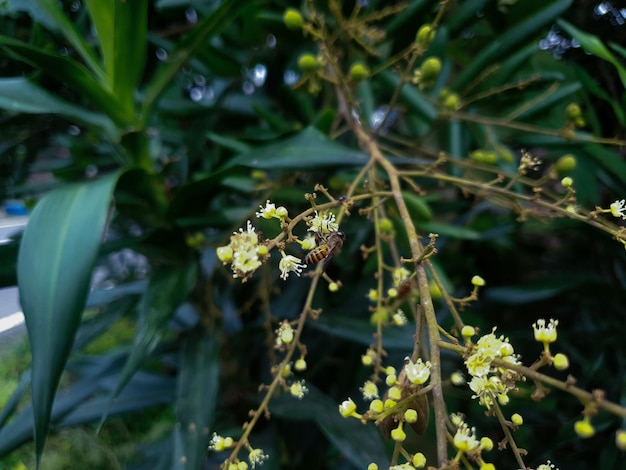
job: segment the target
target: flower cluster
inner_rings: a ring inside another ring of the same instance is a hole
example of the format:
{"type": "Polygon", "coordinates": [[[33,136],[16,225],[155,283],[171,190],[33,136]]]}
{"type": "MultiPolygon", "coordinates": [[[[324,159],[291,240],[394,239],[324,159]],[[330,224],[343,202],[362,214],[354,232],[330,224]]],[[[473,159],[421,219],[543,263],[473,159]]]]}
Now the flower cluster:
{"type": "Polygon", "coordinates": [[[489,409],[496,398],[502,405],[509,402],[508,392],[515,388],[516,381],[520,379],[519,374],[507,369],[499,368],[493,365],[494,359],[500,359],[518,365],[518,358],[514,353],[513,347],[504,336],[495,336],[495,328],[490,333],[481,337],[476,344],[471,355],[466,359],[465,364],[469,373],[472,377],[469,386],[474,393],[473,398],[479,398],[479,403],[489,409]]]}
{"type": "Polygon", "coordinates": [[[269,256],[267,246],[260,244],[259,237],[250,221],[247,221],[246,230],[240,228],[238,232],[234,232],[228,245],[217,248],[217,255],[220,260],[225,265],[230,263],[234,278],[242,278],[243,283],[250,278],[253,274],[269,256]]]}
{"type": "MultiPolygon", "coordinates": [[[[280,278],[286,280],[292,272],[299,276],[307,266],[302,259],[285,253],[283,244],[278,243],[284,234],[271,241],[262,242],[259,235],[250,221],[247,221],[245,230],[241,228],[231,236],[230,244],[216,248],[218,259],[225,265],[230,265],[234,278],[241,278],[243,282],[247,281],[262,264],[270,257],[269,248],[278,245],[281,256],[279,263],[280,278]]],[[[339,227],[334,214],[330,213],[319,214],[315,210],[315,216],[307,220],[308,231],[315,232],[302,240],[292,237],[304,250],[313,250],[317,244],[316,239],[319,235],[338,231],[339,227]]],[[[260,206],[256,214],[257,218],[268,219],[279,219],[282,228],[286,230],[289,221],[288,210],[283,206],[276,207],[275,203],[267,200],[265,206],[260,206]]],[[[340,284],[336,284],[330,290],[337,291],[340,284]]]]}

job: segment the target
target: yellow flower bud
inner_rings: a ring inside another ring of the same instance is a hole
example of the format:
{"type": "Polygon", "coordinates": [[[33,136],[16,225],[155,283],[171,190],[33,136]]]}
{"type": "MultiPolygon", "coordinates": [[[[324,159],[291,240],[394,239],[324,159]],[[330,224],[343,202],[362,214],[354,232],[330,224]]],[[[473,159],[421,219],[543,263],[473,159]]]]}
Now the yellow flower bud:
{"type": "Polygon", "coordinates": [[[376,413],[380,413],[384,410],[384,406],[383,402],[379,399],[374,399],[370,404],[369,409],[372,411],[376,413]]]}
{"type": "Polygon", "coordinates": [[[595,434],[595,430],[590,421],[588,417],[583,418],[585,419],[575,422],[574,427],[575,432],[582,438],[587,438],[591,437],[595,434]]]}
{"type": "Polygon", "coordinates": [[[554,356],[553,361],[553,365],[557,370],[561,371],[565,370],[569,368],[569,360],[567,356],[562,353],[558,353],[554,356]]]}
{"type": "Polygon", "coordinates": [[[413,455],[412,462],[413,466],[417,468],[421,468],[425,467],[426,463],[426,458],[423,453],[419,452],[413,455]]]}
{"type": "Polygon", "coordinates": [[[393,386],[394,387],[389,388],[388,393],[389,398],[394,399],[392,400],[398,401],[402,398],[402,394],[401,390],[397,387],[393,386]]]}
{"type": "Polygon", "coordinates": [[[484,279],[481,277],[477,275],[476,275],[472,277],[471,281],[472,285],[479,287],[485,286],[486,283],[484,279]]]}
{"type": "Polygon", "coordinates": [[[464,338],[469,339],[476,334],[476,332],[475,328],[469,325],[466,325],[462,327],[461,333],[464,338]]]}
{"type": "Polygon", "coordinates": [[[511,416],[511,421],[514,425],[519,426],[521,426],[523,423],[523,418],[520,414],[516,413],[511,416]]]}
{"type": "Polygon", "coordinates": [[[406,438],[406,434],[403,430],[402,427],[402,423],[399,423],[398,427],[392,430],[391,432],[391,436],[394,441],[401,442],[405,440],[406,438]]]}
{"type": "Polygon", "coordinates": [[[410,408],[405,411],[404,416],[405,421],[409,423],[414,423],[418,420],[418,415],[417,411],[411,408],[410,408]]]}
{"type": "Polygon", "coordinates": [[[233,257],[233,251],[231,247],[229,246],[224,246],[216,248],[218,259],[224,263],[225,264],[231,261],[233,257]]]}
{"type": "Polygon", "coordinates": [[[480,447],[485,450],[488,451],[492,450],[494,445],[492,439],[491,439],[487,437],[482,437],[480,440],[480,447]]]}

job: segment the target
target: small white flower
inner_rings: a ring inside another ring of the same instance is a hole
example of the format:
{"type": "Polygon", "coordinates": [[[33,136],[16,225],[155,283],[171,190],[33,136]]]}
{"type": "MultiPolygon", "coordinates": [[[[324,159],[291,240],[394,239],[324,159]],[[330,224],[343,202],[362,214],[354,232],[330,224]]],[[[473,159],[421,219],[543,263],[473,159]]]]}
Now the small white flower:
{"type": "Polygon", "coordinates": [[[261,211],[255,213],[257,218],[261,218],[270,219],[276,216],[276,208],[275,204],[270,202],[271,201],[267,199],[265,207],[261,206],[259,206],[261,211]]]}
{"type": "Polygon", "coordinates": [[[406,325],[408,321],[405,314],[404,313],[401,309],[398,309],[393,315],[393,321],[396,326],[402,326],[406,325]]]}
{"type": "Polygon", "coordinates": [[[476,437],[474,428],[469,428],[466,423],[462,423],[455,434],[453,438],[453,443],[457,449],[463,452],[470,452],[478,448],[480,444],[476,437]]]}
{"type": "Polygon", "coordinates": [[[305,386],[303,381],[298,381],[293,383],[290,387],[290,391],[291,395],[301,400],[308,391],[307,387],[305,386]]]}
{"type": "Polygon", "coordinates": [[[420,357],[414,364],[407,356],[408,361],[404,368],[407,378],[414,384],[421,385],[425,383],[430,377],[430,369],[432,365],[428,360],[425,364],[420,357]]]}
{"type": "Polygon", "coordinates": [[[256,465],[262,465],[267,458],[268,460],[269,456],[268,455],[264,453],[262,449],[250,449],[249,453],[248,458],[253,469],[254,469],[256,465]]]}
{"type": "Polygon", "coordinates": [[[339,407],[339,411],[342,416],[347,418],[348,417],[353,416],[356,412],[356,405],[352,399],[348,398],[347,400],[343,401],[339,407]]]}
{"type": "Polygon", "coordinates": [[[279,268],[281,272],[280,279],[286,280],[288,277],[290,272],[295,272],[299,277],[302,270],[307,266],[304,264],[302,264],[302,260],[294,256],[290,255],[285,255],[283,251],[283,256],[279,263],[279,268]]]}
{"type": "Polygon", "coordinates": [[[368,380],[364,384],[364,385],[360,390],[362,393],[365,400],[371,400],[379,397],[379,393],[377,385],[373,382],[368,380]]]}
{"type": "Polygon", "coordinates": [[[546,319],[540,319],[532,325],[534,330],[534,336],[535,340],[544,344],[549,343],[556,341],[557,337],[557,330],[558,320],[550,319],[549,323],[546,325],[546,319]]]}
{"type": "Polygon", "coordinates": [[[622,199],[623,200],[617,200],[610,204],[610,211],[613,216],[617,218],[619,218],[626,219],[626,200],[622,199]]]}

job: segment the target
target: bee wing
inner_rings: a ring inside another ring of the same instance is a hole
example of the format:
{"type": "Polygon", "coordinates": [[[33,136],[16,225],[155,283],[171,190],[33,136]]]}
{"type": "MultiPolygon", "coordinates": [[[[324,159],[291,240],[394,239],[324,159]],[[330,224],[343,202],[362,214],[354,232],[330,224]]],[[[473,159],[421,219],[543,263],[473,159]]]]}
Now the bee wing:
{"type": "Polygon", "coordinates": [[[330,250],[322,262],[322,271],[325,271],[333,256],[334,249],[332,250],[330,250]]]}

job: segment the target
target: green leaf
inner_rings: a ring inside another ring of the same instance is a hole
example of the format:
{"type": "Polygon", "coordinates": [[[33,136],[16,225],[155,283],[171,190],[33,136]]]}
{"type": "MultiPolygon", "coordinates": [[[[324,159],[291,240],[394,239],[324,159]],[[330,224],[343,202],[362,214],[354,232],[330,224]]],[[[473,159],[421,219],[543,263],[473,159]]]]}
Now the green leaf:
{"type": "Polygon", "coordinates": [[[13,112],[35,114],[57,114],[80,124],[101,129],[115,141],[119,140],[119,131],[113,122],[105,115],[89,111],[65,101],[46,91],[25,78],[18,77],[16,78],[0,78],[0,108],[13,112]]]}
{"type": "Polygon", "coordinates": [[[192,337],[185,341],[182,349],[178,387],[175,409],[177,422],[174,431],[174,458],[171,468],[178,469],[192,469],[201,468],[211,436],[210,432],[215,418],[219,380],[219,341],[215,336],[192,337]]]}
{"type": "Polygon", "coordinates": [[[609,50],[601,40],[597,36],[583,32],[566,21],[564,20],[558,20],[557,24],[580,43],[583,48],[588,52],[610,63],[615,67],[623,86],[626,87],[626,69],[621,63],[609,50]]]}
{"type": "Polygon", "coordinates": [[[89,12],[96,30],[109,85],[120,104],[120,110],[131,122],[135,115],[134,95],[143,73],[146,59],[147,33],[147,0],[120,1],[116,0],[86,0],[89,12]]]}
{"type": "Polygon", "coordinates": [[[50,53],[38,48],[4,36],[0,36],[0,44],[6,50],[15,55],[21,60],[39,69],[43,72],[53,77],[62,83],[68,85],[77,92],[90,98],[95,105],[108,114],[111,119],[121,125],[130,125],[134,117],[132,113],[129,117],[120,110],[121,105],[117,97],[97,81],[87,69],[72,58],[50,53]]]}
{"type": "Polygon", "coordinates": [[[519,48],[528,37],[553,21],[559,15],[569,8],[573,0],[558,0],[526,19],[518,25],[492,41],[483,50],[473,57],[470,63],[461,72],[456,78],[452,88],[456,90],[461,90],[482,73],[488,66],[514,48],[519,48]]]}
{"type": "Polygon", "coordinates": [[[167,322],[176,309],[185,299],[196,282],[197,266],[196,261],[192,260],[183,265],[158,269],[152,274],[146,291],[140,302],[139,309],[139,322],[131,351],[127,361],[120,375],[118,383],[111,397],[115,399],[140,366],[142,362],[158,345],[166,330],[167,322]]]}
{"type": "Polygon", "coordinates": [[[580,67],[576,67],[575,70],[578,78],[585,88],[590,93],[610,104],[616,116],[622,125],[626,125],[626,114],[620,103],[612,98],[607,91],[598,84],[589,74],[586,70],[580,67]]]}
{"type": "Polygon", "coordinates": [[[314,421],[320,429],[336,448],[344,456],[357,468],[366,468],[372,462],[377,463],[380,468],[389,468],[390,463],[386,453],[381,434],[373,424],[364,424],[355,419],[347,419],[341,416],[338,410],[339,404],[335,401],[312,386],[307,384],[308,392],[300,401],[286,394],[271,400],[270,405],[271,414],[290,420],[307,420],[314,421]]]}
{"type": "Polygon", "coordinates": [[[507,286],[495,287],[490,287],[485,290],[485,296],[489,300],[506,304],[521,304],[539,301],[554,297],[568,290],[574,289],[578,286],[586,283],[594,279],[594,275],[569,275],[565,276],[554,276],[540,281],[512,287],[507,286]]]}
{"type": "Polygon", "coordinates": [[[234,152],[242,153],[246,153],[251,151],[251,147],[247,144],[237,139],[225,136],[209,131],[205,134],[207,139],[214,143],[230,150],[234,152]]]}
{"type": "Polygon", "coordinates": [[[66,16],[58,2],[46,0],[9,0],[8,10],[28,12],[33,19],[54,33],[64,36],[77,53],[85,62],[89,69],[94,72],[101,83],[106,83],[105,78],[105,74],[95,52],[89,45],[83,34],[78,31],[74,23],[66,16]]]}
{"type": "Polygon", "coordinates": [[[180,69],[190,58],[194,52],[208,43],[209,38],[218,34],[231,24],[234,20],[248,4],[248,1],[240,1],[228,0],[221,3],[219,7],[197,24],[191,32],[180,40],[175,50],[170,53],[167,60],[158,68],[149,84],[146,88],[141,115],[144,121],[148,119],[152,107],[165,90],[167,86],[173,83],[173,79],[180,69]]]}
{"type": "Polygon", "coordinates": [[[38,464],[41,458],[49,425],[53,399],[78,328],[88,292],[92,269],[95,262],[108,215],[111,196],[121,172],[116,172],[100,179],[67,186],[47,194],[37,205],[33,211],[23,236],[18,257],[18,279],[19,291],[32,351],[32,398],[35,422],[35,441],[38,464]]]}
{"type": "Polygon", "coordinates": [[[622,156],[609,148],[599,145],[586,145],[583,150],[590,155],[600,163],[605,168],[615,175],[624,183],[626,183],[626,163],[622,156]]]}
{"type": "MultiPolygon", "coordinates": [[[[110,408],[109,413],[115,415],[141,410],[157,404],[171,404],[175,396],[175,382],[173,378],[144,372],[136,374],[128,385],[120,394],[114,405],[110,408]]],[[[84,401],[75,407],[58,422],[57,427],[70,427],[93,422],[98,419],[110,401],[109,397],[99,396],[88,401],[84,401]]],[[[105,385],[111,385],[114,377],[105,377],[101,381],[105,385]]]]}
{"type": "Polygon", "coordinates": [[[332,166],[343,166],[364,165],[368,160],[368,156],[362,152],[348,148],[332,140],[313,127],[307,127],[306,129],[285,140],[252,150],[248,153],[238,155],[227,162],[223,169],[239,166],[264,169],[308,169],[332,166]]]}

